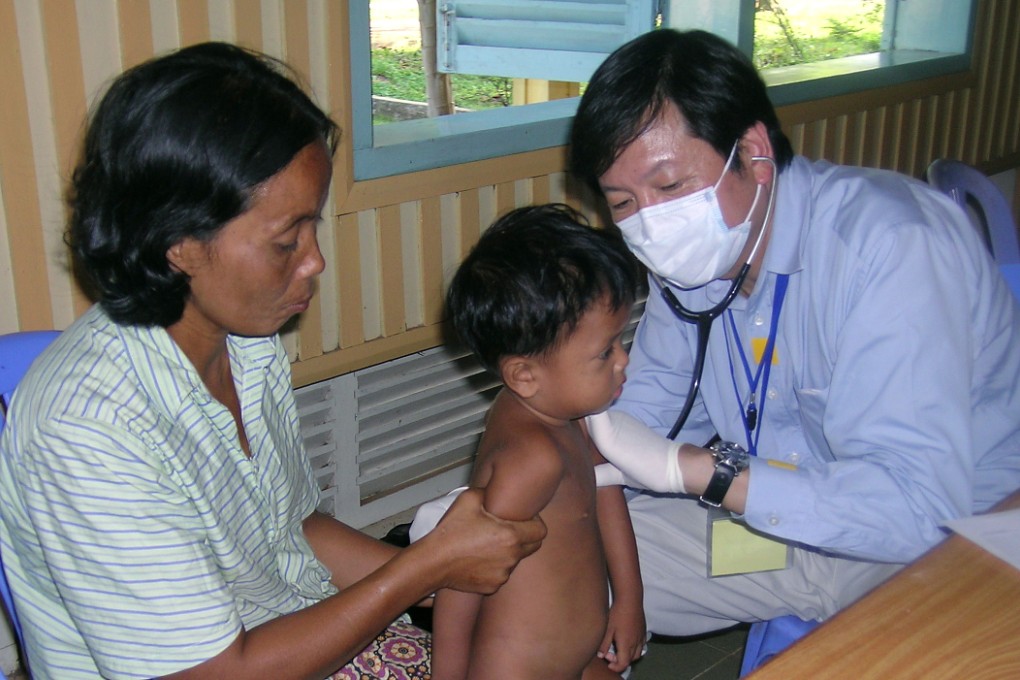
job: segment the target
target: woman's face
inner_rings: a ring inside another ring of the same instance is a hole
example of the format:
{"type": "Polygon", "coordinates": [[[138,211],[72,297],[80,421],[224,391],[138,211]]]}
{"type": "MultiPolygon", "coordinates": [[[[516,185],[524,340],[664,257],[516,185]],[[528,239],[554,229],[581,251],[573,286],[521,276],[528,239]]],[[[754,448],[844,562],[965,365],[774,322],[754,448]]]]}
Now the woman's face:
{"type": "Polygon", "coordinates": [[[173,333],[198,334],[214,338],[228,334],[247,336],[266,336],[274,334],[293,316],[307,309],[315,288],[315,278],[325,266],[317,241],[316,230],[326,197],[331,174],[331,161],[325,145],[315,142],[305,147],[281,170],[254,190],[249,209],[229,222],[208,242],[188,238],[172,247],[167,254],[172,264],[190,277],[190,294],[181,320],[169,329],[173,333]]]}

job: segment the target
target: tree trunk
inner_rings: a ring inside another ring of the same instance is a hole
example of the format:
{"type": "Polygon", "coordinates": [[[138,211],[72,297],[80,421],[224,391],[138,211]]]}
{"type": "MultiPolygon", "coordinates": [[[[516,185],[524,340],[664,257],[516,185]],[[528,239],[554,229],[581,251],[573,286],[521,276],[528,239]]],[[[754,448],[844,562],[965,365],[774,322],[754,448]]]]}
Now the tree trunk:
{"type": "Polygon", "coordinates": [[[437,56],[436,9],[436,0],[417,0],[419,11],[419,20],[421,35],[422,62],[424,67],[425,85],[429,117],[448,115],[454,112],[453,96],[449,74],[439,73],[437,69],[437,56]]]}

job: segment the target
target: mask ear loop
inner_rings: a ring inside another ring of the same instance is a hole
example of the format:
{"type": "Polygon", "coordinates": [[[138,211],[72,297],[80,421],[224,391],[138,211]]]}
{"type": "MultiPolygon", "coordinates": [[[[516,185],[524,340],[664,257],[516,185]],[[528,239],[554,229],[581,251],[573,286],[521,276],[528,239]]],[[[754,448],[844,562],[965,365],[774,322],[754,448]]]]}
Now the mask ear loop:
{"type": "Polygon", "coordinates": [[[713,192],[717,192],[719,187],[730,168],[737,151],[739,140],[735,142],[727,159],[726,163],[720,176],[716,183],[713,186],[713,192]]]}
{"type": "MultiPolygon", "coordinates": [[[[778,168],[776,162],[771,157],[763,156],[752,156],[752,162],[759,161],[768,161],[772,166],[773,170],[772,183],[769,192],[769,197],[765,215],[763,220],[762,227],[757,237],[754,245],[745,263],[750,264],[753,260],[762,242],[766,230],[770,228],[770,222],[772,214],[774,208],[778,175],[778,168]]],[[[755,202],[757,202],[757,192],[755,202]]],[[[751,206],[753,211],[754,205],[751,206]]]]}

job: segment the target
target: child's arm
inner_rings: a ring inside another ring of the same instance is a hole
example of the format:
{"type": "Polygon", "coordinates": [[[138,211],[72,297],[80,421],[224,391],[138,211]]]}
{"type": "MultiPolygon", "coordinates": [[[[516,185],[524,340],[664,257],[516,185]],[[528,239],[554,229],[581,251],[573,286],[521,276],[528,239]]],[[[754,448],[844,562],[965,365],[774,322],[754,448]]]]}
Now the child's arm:
{"type": "Polygon", "coordinates": [[[461,680],[467,677],[474,626],[480,609],[483,596],[475,594],[446,589],[436,593],[433,615],[432,654],[432,680],[461,680]]]}
{"type": "MultiPolygon", "coordinates": [[[[609,662],[609,669],[620,673],[640,657],[646,641],[646,627],[643,606],[643,589],[640,572],[635,538],[622,488],[618,486],[608,486],[597,489],[597,512],[613,597],[608,620],[607,631],[598,652],[609,662]],[[610,645],[614,646],[615,654],[609,652],[610,645]]],[[[603,462],[601,456],[597,454],[595,463],[603,462]]]]}
{"type": "MultiPolygon", "coordinates": [[[[548,503],[558,486],[562,473],[562,463],[554,450],[537,442],[526,450],[502,450],[492,465],[492,470],[486,485],[483,506],[487,511],[503,519],[518,517],[534,518],[548,503]]],[[[449,590],[437,592],[434,608],[433,633],[432,680],[458,680],[467,676],[470,665],[474,631],[484,596],[449,590]]]]}
{"type": "Polygon", "coordinates": [[[502,519],[533,518],[541,512],[553,497],[563,476],[563,463],[553,442],[541,437],[531,437],[526,446],[520,445],[499,452],[498,459],[493,461],[491,475],[485,487],[484,508],[492,514],[502,519]]]}

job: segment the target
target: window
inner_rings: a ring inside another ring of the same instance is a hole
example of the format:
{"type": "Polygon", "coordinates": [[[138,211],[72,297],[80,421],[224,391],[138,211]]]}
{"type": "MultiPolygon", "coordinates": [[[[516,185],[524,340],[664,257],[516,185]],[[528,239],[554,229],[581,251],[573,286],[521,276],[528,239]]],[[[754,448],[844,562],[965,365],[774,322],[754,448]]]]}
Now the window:
{"type": "MultiPolygon", "coordinates": [[[[973,1],[960,0],[438,0],[439,68],[446,71],[507,77],[585,82],[597,64],[616,46],[658,24],[683,29],[701,28],[721,35],[754,56],[769,87],[774,104],[780,106],[965,70],[969,64],[973,1]],[[767,49],[785,43],[807,61],[793,65],[772,58],[767,49]],[[867,13],[882,20],[879,32],[870,39],[858,18],[867,13]],[[834,59],[818,43],[839,47],[834,59]]],[[[373,0],[350,2],[355,170],[356,179],[380,177],[565,144],[577,97],[435,117],[373,125],[370,8],[401,2],[415,7],[418,0],[373,0]]]]}

